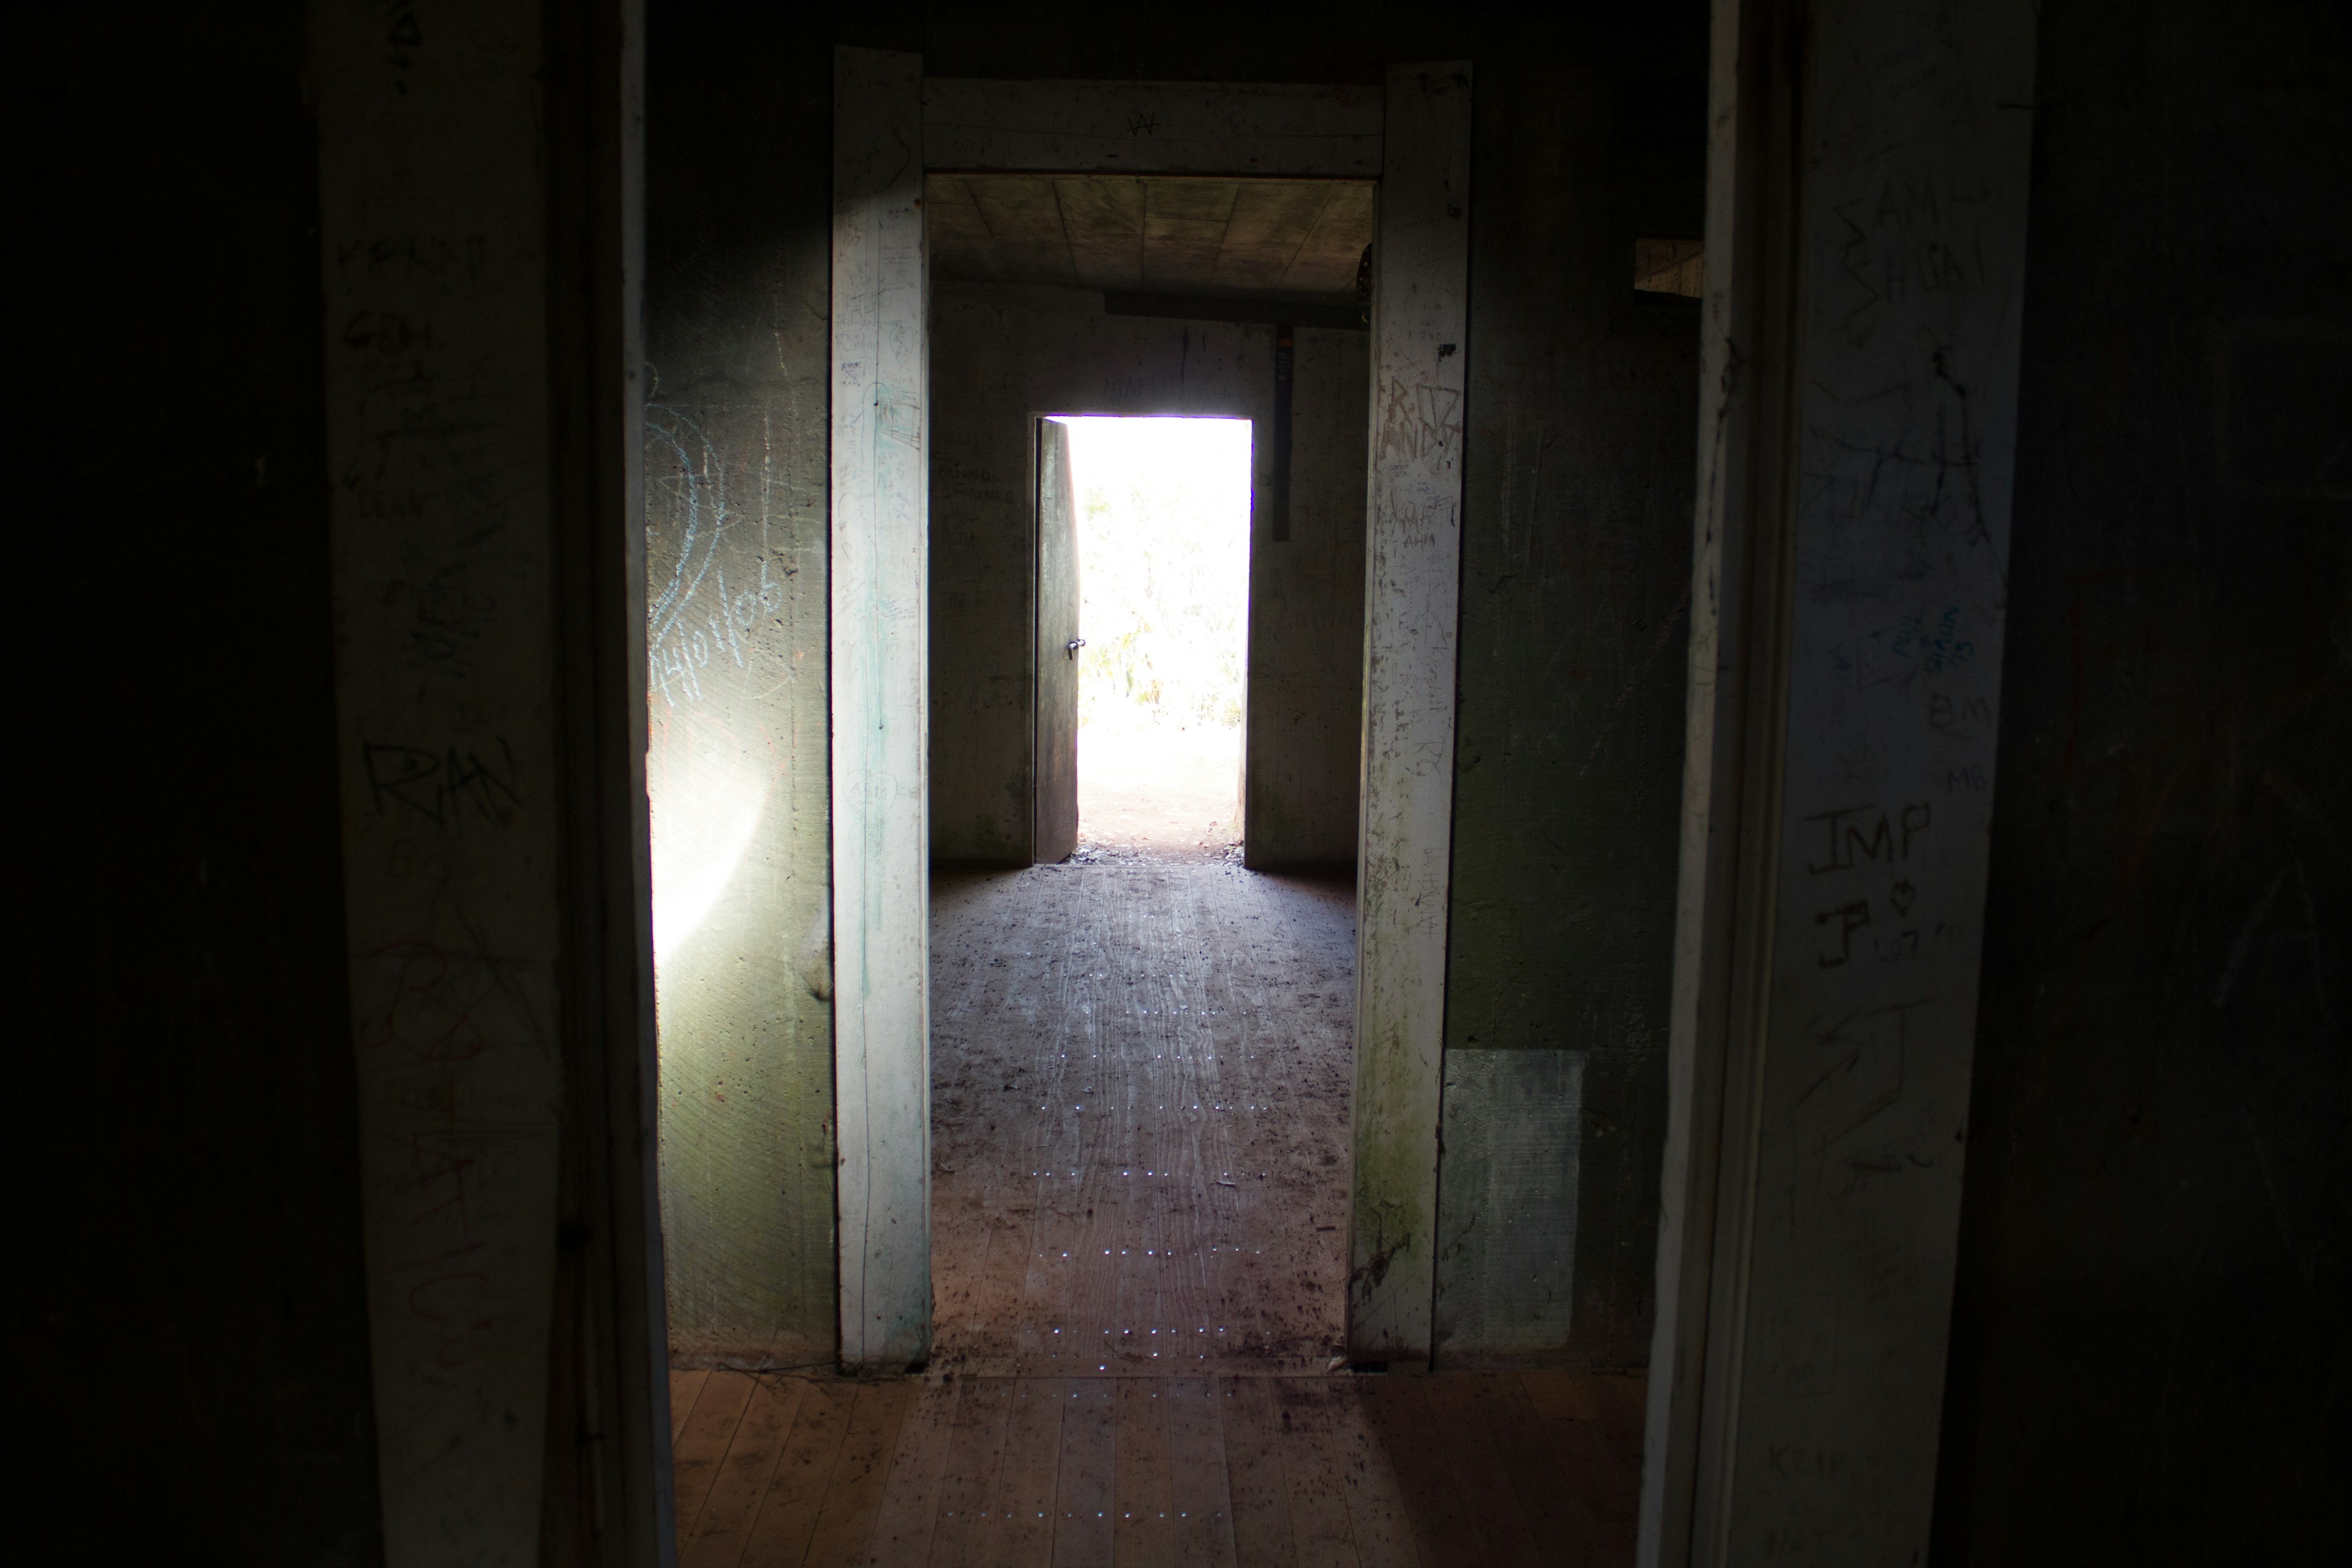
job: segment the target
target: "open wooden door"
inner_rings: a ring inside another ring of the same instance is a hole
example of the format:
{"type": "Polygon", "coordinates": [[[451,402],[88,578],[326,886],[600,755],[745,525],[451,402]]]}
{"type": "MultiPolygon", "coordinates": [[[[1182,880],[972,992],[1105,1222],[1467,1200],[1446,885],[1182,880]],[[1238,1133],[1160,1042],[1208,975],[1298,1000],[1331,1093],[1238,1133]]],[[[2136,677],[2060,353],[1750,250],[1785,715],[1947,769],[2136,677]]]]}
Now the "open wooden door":
{"type": "Polygon", "coordinates": [[[1077,656],[1084,643],[1079,634],[1079,589],[1075,499],[1070,468],[1067,426],[1045,417],[1036,423],[1037,519],[1036,712],[1034,725],[1034,862],[1058,863],[1076,848],[1078,824],[1077,779],[1077,656]]]}

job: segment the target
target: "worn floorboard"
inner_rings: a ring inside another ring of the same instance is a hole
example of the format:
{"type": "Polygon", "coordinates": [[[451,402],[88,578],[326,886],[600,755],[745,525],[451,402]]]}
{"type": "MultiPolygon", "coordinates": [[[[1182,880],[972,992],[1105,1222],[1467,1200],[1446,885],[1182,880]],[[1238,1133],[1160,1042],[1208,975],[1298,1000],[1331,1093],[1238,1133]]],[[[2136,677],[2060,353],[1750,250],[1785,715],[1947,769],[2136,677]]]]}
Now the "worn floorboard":
{"type": "Polygon", "coordinates": [[[733,1568],[742,1558],[749,1531],[767,1496],[787,1436],[808,1387],[805,1383],[772,1377],[755,1377],[723,1458],[698,1514],[690,1548],[680,1552],[680,1568],[733,1568]]]}
{"type": "Polygon", "coordinates": [[[934,889],[935,1357],[923,1375],[870,1381],[696,1369],[671,1374],[681,1564],[919,1568],[1380,1568],[1449,1564],[1631,1564],[1639,1481],[1643,1378],[1555,1371],[1358,1374],[1339,1364],[1353,902],[1346,884],[1268,878],[1199,860],[1076,863],[1016,874],[939,878],[934,889]]]}
{"type": "Polygon", "coordinates": [[[935,1369],[978,1374],[1167,1373],[1318,1370],[1340,1349],[1353,960],[1353,896],[1348,882],[1258,875],[1219,861],[1041,866],[1021,873],[939,876],[932,894],[935,1369]]]}
{"type": "Polygon", "coordinates": [[[680,1563],[1014,1568],[1181,1565],[1290,1568],[1292,1564],[1417,1565],[1517,1563],[1613,1568],[1631,1563],[1639,1458],[1621,1452],[1623,1419],[1606,1425],[1615,1396],[1638,1396],[1640,1377],[1548,1373],[1148,1377],[809,1379],[719,1371],[701,1393],[715,1427],[726,1410],[729,1443],[719,1462],[697,1470],[702,1500],[679,1528],[680,1563]],[[741,1497],[739,1481],[760,1476],[761,1495],[741,1497]]]}

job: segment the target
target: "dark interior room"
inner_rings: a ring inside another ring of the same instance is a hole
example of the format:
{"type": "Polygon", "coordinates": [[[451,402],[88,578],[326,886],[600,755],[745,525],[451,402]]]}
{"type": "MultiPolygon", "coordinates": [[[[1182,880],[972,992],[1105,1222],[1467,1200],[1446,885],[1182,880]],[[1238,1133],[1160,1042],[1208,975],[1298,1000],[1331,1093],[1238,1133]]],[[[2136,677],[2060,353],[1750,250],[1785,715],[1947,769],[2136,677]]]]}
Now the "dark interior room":
{"type": "Polygon", "coordinates": [[[1591,1568],[2305,1563],[2352,1549],[2352,15],[2318,0],[1672,0],[1661,5],[761,5],[688,0],[312,0],[43,11],[20,28],[22,426],[28,568],[12,595],[46,822],[20,841],[18,1235],[6,1333],[21,1561],[377,1565],[1570,1564],[1591,1568]]]}

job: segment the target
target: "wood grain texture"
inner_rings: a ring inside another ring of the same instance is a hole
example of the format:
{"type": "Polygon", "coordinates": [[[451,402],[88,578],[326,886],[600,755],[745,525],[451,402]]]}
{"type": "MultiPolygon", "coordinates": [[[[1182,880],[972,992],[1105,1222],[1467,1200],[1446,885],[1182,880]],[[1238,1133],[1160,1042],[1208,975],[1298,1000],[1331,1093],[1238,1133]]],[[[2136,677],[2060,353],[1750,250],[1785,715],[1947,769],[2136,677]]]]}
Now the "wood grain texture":
{"type": "Polygon", "coordinates": [[[1177,1532],[1171,1471],[1165,1379],[1132,1378],[1117,1382],[1113,1561],[1134,1563],[1139,1568],[1172,1568],[1176,1561],[1177,1532]]]}
{"type": "Polygon", "coordinates": [[[848,1368],[900,1368],[927,1355],[930,1336],[927,964],[928,704],[927,323],[921,184],[920,57],[844,47],[835,52],[832,442],[833,915],[839,1169],[840,1355],[848,1368]]]}
{"type": "Polygon", "coordinates": [[[1364,1391],[1364,1399],[1383,1447],[1391,1458],[1420,1561],[1435,1568],[1477,1563],[1481,1543],[1444,1450],[1454,1436],[1438,1428],[1429,1409],[1423,1378],[1401,1376],[1374,1381],[1364,1391]]]}
{"type": "Polygon", "coordinates": [[[1520,1373],[1464,1373],[1439,1381],[1471,1385],[1477,1415],[1490,1436],[1496,1458],[1545,1560],[1580,1563],[1622,1560],[1630,1547],[1621,1546],[1612,1556],[1604,1553],[1603,1543],[1609,1537],[1585,1494],[1587,1489],[1562,1485],[1550,1433],[1533,1407],[1520,1373]]]}
{"type": "Polygon", "coordinates": [[[941,1482],[940,1510],[930,1560],[941,1568],[976,1568],[990,1556],[985,1521],[994,1512],[992,1502],[1001,1480],[1005,1436],[1013,1387],[1010,1379],[984,1378],[971,1381],[962,1390],[953,1419],[949,1457],[941,1482]]]}
{"type": "Polygon", "coordinates": [[[1294,1547],[1302,1568],[1323,1564],[1361,1564],[1349,1500],[1349,1478],[1334,1430],[1335,1424],[1360,1417],[1365,1407],[1321,1380],[1285,1379],[1267,1384],[1285,1481],[1286,1510],[1292,1522],[1294,1547]]]}
{"type": "Polygon", "coordinates": [[[1442,1188],[1434,1319],[1435,1354],[1447,1370],[1562,1355],[1569,1348],[1578,1232],[1585,1052],[1554,1048],[1455,1048],[1444,1054],[1444,1143],[1445,1164],[1442,1188]]]}
{"type": "Polygon", "coordinates": [[[1346,883],[1259,876],[1215,862],[1059,866],[995,876],[941,876],[936,891],[934,1014],[938,1338],[933,1365],[962,1374],[1258,1372],[1320,1368],[1339,1347],[1351,949],[1346,883]]]}
{"type": "Polygon", "coordinates": [[[1064,1418],[1056,1490],[1055,1535],[1052,1561],[1055,1568],[1080,1568],[1111,1560],[1115,1525],[1116,1384],[1099,1379],[1073,1381],[1064,1418]]]}
{"type": "Polygon", "coordinates": [[[918,1392],[908,1380],[894,1379],[863,1384],[856,1388],[842,1442],[835,1458],[824,1499],[803,1562],[811,1568],[849,1568],[872,1562],[874,1539],[893,1468],[894,1454],[918,1392]]]}
{"type": "Polygon", "coordinates": [[[1176,1561],[1186,1568],[1234,1567],[1237,1559],[1222,1416],[1223,1405],[1214,1378],[1169,1379],[1164,1384],[1171,1483],[1171,1491],[1177,1520],[1176,1561]]]}
{"type": "Polygon", "coordinates": [[[508,0],[471,6],[421,0],[404,23],[439,40],[429,52],[385,47],[383,18],[339,5],[310,12],[307,67],[317,107],[320,309],[351,329],[326,337],[322,416],[333,485],[320,493],[331,544],[343,905],[384,1560],[400,1567],[436,1561],[459,1538],[487,1563],[529,1561],[540,1539],[559,1222],[559,1124],[562,1119],[564,912],[558,879],[567,813],[579,809],[558,726],[559,658],[551,373],[547,50],[540,6],[508,0]],[[384,370],[395,342],[404,374],[384,370]],[[421,617],[443,617],[420,643],[421,617]]]}
{"type": "Polygon", "coordinates": [[[1195,177],[1007,174],[929,174],[925,182],[935,280],[992,281],[1117,292],[1299,298],[1319,296],[1331,304],[1352,305],[1360,251],[1370,242],[1376,188],[1370,181],[1214,180],[1195,177]]]}
{"type": "Polygon", "coordinates": [[[918,1568],[930,1560],[951,1443],[950,1436],[959,1396],[968,1385],[926,1379],[915,1388],[897,1444],[874,1525],[872,1560],[877,1568],[918,1568]]]}
{"type": "Polygon", "coordinates": [[[685,1493],[680,1493],[679,1563],[682,1568],[730,1568],[742,1557],[751,1527],[767,1493],[784,1444],[807,1385],[797,1380],[722,1372],[709,1374],[716,1379],[750,1384],[740,1416],[728,1440],[726,1451],[689,1525],[684,1510],[685,1493]]]}
{"type": "Polygon", "coordinates": [[[1301,1561],[1293,1534],[1277,1420],[1266,1379],[1234,1378],[1217,1380],[1229,1494],[1233,1504],[1235,1552],[1240,1563],[1289,1566],[1301,1561]]]}
{"type": "Polygon", "coordinates": [[[1035,638],[1033,653],[1036,697],[1034,716],[1034,862],[1049,865],[1066,858],[1076,846],[1079,826],[1078,750],[1079,667],[1072,645],[1081,630],[1077,517],[1068,426],[1054,418],[1035,420],[1035,638]]]}
{"type": "Polygon", "coordinates": [[[681,1434],[694,1405],[711,1374],[708,1369],[675,1369],[670,1372],[670,1404],[673,1446],[681,1434]]]}
{"type": "Polygon", "coordinates": [[[1382,107],[1378,92],[1360,87],[1316,85],[931,79],[924,82],[922,136],[932,167],[955,171],[1001,170],[1365,177],[1380,173],[1382,107]]]}
{"type": "Polygon", "coordinates": [[[1501,1568],[1527,1568],[1543,1561],[1536,1536],[1509,1475],[1501,1448],[1484,1416],[1483,1406],[1496,1398],[1499,1389],[1463,1377],[1420,1379],[1431,1419],[1430,1431],[1444,1435],[1435,1447],[1447,1468],[1479,1545],[1476,1561],[1501,1568]]]}
{"type": "Polygon", "coordinates": [[[2009,530],[2033,118],[2036,13],[2003,0],[1889,9],[1843,0],[1807,9],[1727,0],[1717,9],[1705,313],[1703,439],[1682,892],[1672,1023],[1667,1216],[1655,1350],[1664,1457],[1642,1526],[1645,1561],[1715,1564],[1779,1540],[1826,1560],[1908,1563],[1928,1552],[1970,1089],[2009,574],[2009,530]],[[1814,38],[1797,81],[1772,46],[1799,14],[1814,38]]]}
{"type": "Polygon", "coordinates": [[[1067,1379],[1022,1379],[1013,1381],[1006,1420],[997,1493],[1003,1522],[997,1540],[984,1560],[993,1568],[1042,1568],[1051,1561],[1057,1510],[1064,1417],[1076,1391],[1067,1379]]]}
{"type": "Polygon", "coordinates": [[[681,1442],[681,1492],[701,1485],[700,1530],[681,1532],[681,1562],[908,1568],[1096,1568],[1154,1563],[1244,1568],[1531,1563],[1622,1568],[1632,1562],[1643,1381],[1639,1376],[1545,1372],[1381,1376],[1186,1376],[796,1378],[713,1373],[690,1437],[706,1445],[719,1433],[745,1477],[766,1468],[765,1490],[750,1506],[681,1442]]]}
{"type": "Polygon", "coordinates": [[[646,500],[639,565],[648,584],[646,770],[656,857],[655,921],[659,940],[660,1227],[672,1357],[687,1364],[806,1369],[834,1362],[840,1336],[831,891],[831,533],[828,506],[831,279],[830,54],[810,50],[781,78],[737,62],[733,79],[795,84],[753,97],[731,87],[696,100],[737,102],[751,121],[677,113],[656,148],[654,208],[662,215],[646,301],[646,500]],[[761,189],[759,202],[668,202],[661,195],[708,179],[761,189]],[[740,325],[756,311],[772,323],[761,354],[745,359],[740,325]],[[709,264],[720,256],[758,253],[772,264],[763,270],[709,264]]]}
{"type": "Polygon", "coordinates": [[[1426,1358],[1430,1353],[1452,798],[1469,228],[1470,66],[1464,64],[1391,68],[1374,297],[1359,921],[1354,1193],[1351,1213],[1348,1343],[1358,1359],[1426,1358]]]}
{"type": "Polygon", "coordinates": [[[849,1382],[821,1380],[809,1383],[740,1560],[749,1568],[766,1568],[803,1563],[834,1479],[835,1468],[847,1433],[857,1385],[849,1382]]]}
{"type": "Polygon", "coordinates": [[[756,1384],[748,1373],[712,1373],[675,1443],[673,1468],[677,1531],[681,1541],[690,1538],[756,1384]]]}

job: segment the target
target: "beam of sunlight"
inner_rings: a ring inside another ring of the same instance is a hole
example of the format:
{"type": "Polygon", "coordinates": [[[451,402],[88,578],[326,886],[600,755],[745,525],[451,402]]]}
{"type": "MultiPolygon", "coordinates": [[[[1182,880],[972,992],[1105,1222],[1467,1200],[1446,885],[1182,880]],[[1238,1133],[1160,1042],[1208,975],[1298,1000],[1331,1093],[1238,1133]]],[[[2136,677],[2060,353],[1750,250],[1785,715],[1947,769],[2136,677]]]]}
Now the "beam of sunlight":
{"type": "Polygon", "coordinates": [[[681,951],[689,938],[702,926],[738,870],[762,819],[768,783],[741,764],[714,761],[697,772],[688,788],[666,791],[652,821],[653,931],[656,965],[681,951]]]}

